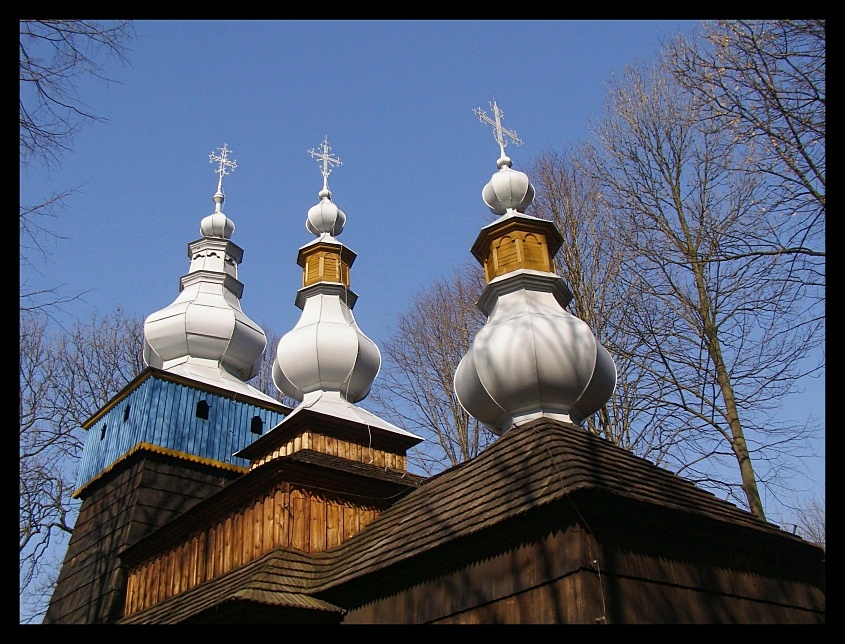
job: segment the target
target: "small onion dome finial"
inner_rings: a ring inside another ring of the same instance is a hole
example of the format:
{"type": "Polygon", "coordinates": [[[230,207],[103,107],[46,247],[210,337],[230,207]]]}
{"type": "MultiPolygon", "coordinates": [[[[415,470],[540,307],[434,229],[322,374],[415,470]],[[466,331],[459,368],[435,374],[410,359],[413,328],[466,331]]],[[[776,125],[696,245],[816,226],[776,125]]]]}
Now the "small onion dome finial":
{"type": "Polygon", "coordinates": [[[492,176],[490,181],[485,185],[482,191],[482,199],[494,214],[502,215],[509,210],[514,210],[523,214],[534,199],[535,190],[526,173],[512,169],[509,163],[500,165],[500,169],[492,176]]]}
{"type": "Polygon", "coordinates": [[[327,136],[318,150],[314,149],[308,150],[311,156],[321,162],[321,171],[323,178],[323,186],[318,194],[320,202],[309,209],[305,225],[307,230],[316,236],[327,233],[333,236],[339,235],[342,231],[346,221],[346,214],[331,201],[332,194],[327,185],[328,177],[334,166],[342,165],[341,160],[336,156],[331,156],[331,147],[327,144],[327,136]]]}
{"type": "Polygon", "coordinates": [[[211,163],[217,163],[217,168],[213,171],[219,175],[217,190],[213,197],[215,204],[215,212],[201,220],[200,232],[203,237],[220,237],[230,239],[236,225],[222,212],[222,205],[225,199],[222,187],[223,177],[238,167],[236,161],[227,157],[232,152],[228,148],[226,142],[222,148],[218,148],[221,154],[209,153],[209,159],[211,163]]]}

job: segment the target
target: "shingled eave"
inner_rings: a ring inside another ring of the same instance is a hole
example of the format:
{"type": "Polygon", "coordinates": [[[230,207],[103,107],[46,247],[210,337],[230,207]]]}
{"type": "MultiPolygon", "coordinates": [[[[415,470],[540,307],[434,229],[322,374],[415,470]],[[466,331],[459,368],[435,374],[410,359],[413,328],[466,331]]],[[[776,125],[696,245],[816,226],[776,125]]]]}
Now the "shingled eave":
{"type": "Polygon", "coordinates": [[[384,512],[362,531],[331,552],[338,558],[324,589],[376,572],[547,505],[582,492],[594,492],[612,496],[625,497],[643,504],[663,507],[684,514],[691,514],[807,544],[801,539],[699,488],[690,482],[592,434],[574,424],[548,419],[539,419],[510,430],[474,460],[432,478],[384,512]]]}
{"type": "Polygon", "coordinates": [[[285,548],[277,548],[247,564],[198,586],[120,620],[118,624],[173,624],[186,622],[228,602],[243,602],[279,608],[298,609],[333,614],[339,616],[346,612],[342,608],[312,596],[310,590],[314,584],[315,569],[320,567],[321,554],[308,554],[285,548]]]}
{"type": "Polygon", "coordinates": [[[286,415],[292,413],[292,408],[279,402],[271,402],[260,397],[247,395],[184,376],[172,373],[153,367],[148,366],[139,374],[122,388],[106,405],[81,424],[82,429],[89,429],[111,410],[119,404],[144,381],[151,377],[187,386],[237,401],[244,402],[269,410],[282,413],[286,415]]]}
{"type": "Polygon", "coordinates": [[[509,430],[478,457],[426,480],[370,523],[365,529],[330,551],[308,555],[279,548],[255,561],[123,621],[178,621],[254,587],[250,583],[260,578],[271,592],[295,593],[299,601],[308,602],[304,597],[326,596],[333,589],[401,567],[403,563],[548,505],[582,493],[599,493],[606,498],[616,496],[677,512],[680,519],[685,513],[814,547],[808,543],[695,486],[688,481],[598,437],[573,424],[549,419],[538,419],[509,430]],[[307,568],[307,574],[292,580],[290,565],[295,561],[299,569],[307,568]]]}
{"type": "Polygon", "coordinates": [[[244,467],[198,456],[145,442],[139,442],[117,460],[108,466],[84,485],[73,492],[73,498],[80,498],[88,495],[93,490],[108,482],[116,471],[120,470],[134,459],[153,454],[161,455],[201,465],[210,469],[217,469],[235,473],[245,474],[250,470],[244,467]]]}
{"type": "Polygon", "coordinates": [[[420,485],[426,479],[416,475],[358,462],[310,450],[300,450],[290,455],[275,459],[247,472],[210,497],[202,501],[186,512],[120,553],[126,565],[133,565],[161,549],[170,547],[182,541],[185,535],[215,519],[242,506],[243,500],[263,490],[276,481],[284,481],[303,486],[319,482],[322,490],[333,488],[340,494],[350,494],[398,499],[420,485]]]}
{"type": "MultiPolygon", "coordinates": [[[[373,423],[337,417],[319,410],[298,407],[280,423],[268,431],[246,447],[235,453],[234,456],[254,461],[272,452],[303,432],[311,430],[324,435],[349,440],[357,436],[357,442],[373,448],[402,453],[421,442],[421,438],[409,433],[399,433],[373,423]]],[[[348,404],[350,408],[355,406],[348,404]]]]}

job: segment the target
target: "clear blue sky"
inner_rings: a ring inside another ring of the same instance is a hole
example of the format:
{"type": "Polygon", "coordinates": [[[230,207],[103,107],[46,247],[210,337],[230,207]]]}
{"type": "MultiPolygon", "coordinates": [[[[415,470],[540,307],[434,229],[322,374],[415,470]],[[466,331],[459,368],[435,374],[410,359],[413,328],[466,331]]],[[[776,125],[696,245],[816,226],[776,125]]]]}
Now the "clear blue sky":
{"type": "MultiPolygon", "coordinates": [[[[40,276],[21,272],[31,285],[60,286],[66,294],[89,291],[84,300],[67,307],[68,321],[110,312],[117,306],[141,318],[171,303],[188,268],[187,244],[199,237],[200,220],[213,211],[218,177],[208,155],[227,143],[238,168],[224,178],[225,213],[237,225],[232,240],[245,250],[238,277],[245,287],[241,304],[245,314],[268,331],[287,333],[300,317],[294,301],[302,276],[296,261],[298,248],[314,239],[303,224],[323,184],[319,164],[307,153],[325,138],[343,164],[328,177],[334,201],[347,215],[346,229],[338,238],[359,255],[351,271],[352,288],[360,297],[353,312],[361,329],[380,346],[389,338],[391,325],[417,292],[471,257],[469,249],[490,214],[480,194],[495,169],[499,151],[491,129],[471,112],[495,99],[504,113],[504,126],[516,132],[525,145],[506,148],[518,170],[535,156],[589,138],[588,119],[600,117],[606,82],[631,62],[652,59],[662,42],[679,30],[689,32],[696,22],[671,20],[447,21],[137,21],[127,68],[115,63],[105,68],[112,84],[90,78],[79,86],[80,99],[107,122],[84,128],[74,140],[74,150],[49,177],[36,170],[21,176],[21,202],[36,203],[51,191],[79,188],[51,226],[66,239],[52,247],[53,257],[40,276]]],[[[813,407],[824,420],[824,381],[807,382],[810,395],[791,408],[801,415],[813,407]]],[[[824,462],[821,458],[811,473],[824,492],[824,462]]]]}

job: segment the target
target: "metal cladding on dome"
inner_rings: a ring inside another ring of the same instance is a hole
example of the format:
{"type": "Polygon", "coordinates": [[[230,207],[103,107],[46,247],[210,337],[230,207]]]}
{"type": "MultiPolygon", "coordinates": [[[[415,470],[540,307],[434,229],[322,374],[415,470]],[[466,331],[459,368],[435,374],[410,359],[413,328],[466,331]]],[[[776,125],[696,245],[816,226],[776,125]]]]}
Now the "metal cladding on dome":
{"type": "Polygon", "coordinates": [[[359,329],[351,312],[358,297],[348,288],[348,269],[355,255],[333,237],[342,230],[346,217],[330,200],[327,179],[333,165],[341,165],[340,159],[332,155],[325,139],[319,152],[312,149],[308,153],[322,162],[323,188],[320,192],[321,203],[309,210],[306,228],[319,238],[300,248],[300,262],[304,269],[303,286],[298,293],[296,304],[303,311],[295,327],[279,340],[273,370],[273,383],[283,394],[300,401],[317,392],[335,392],[348,402],[358,402],[367,396],[381,365],[381,356],[376,344],[359,329]]]}
{"type": "Polygon", "coordinates": [[[237,280],[237,267],[243,256],[243,250],[229,240],[235,225],[222,211],[223,195],[222,178],[237,166],[235,161],[228,158],[230,151],[224,143],[219,155],[209,154],[210,162],[217,163],[218,187],[214,196],[215,212],[202,219],[200,226],[201,239],[189,243],[190,264],[188,273],[180,278],[180,294],[172,304],[148,316],[144,324],[144,360],[150,366],[265,400],[277,402],[245,382],[258,374],[267,342],[265,332],[244,314],[240,307],[243,284],[237,280]]]}
{"type": "Polygon", "coordinates": [[[463,408],[497,434],[503,433],[518,423],[540,417],[551,417],[580,424],[604,405],[612,394],[616,383],[616,368],[608,352],[597,340],[587,324],[565,310],[573,296],[553,268],[554,245],[547,239],[539,240],[544,227],[554,226],[527,215],[523,211],[534,199],[534,190],[525,174],[511,169],[511,160],[505,153],[506,137],[521,145],[517,135],[501,126],[502,113],[494,101],[491,105],[495,119],[490,119],[479,107],[474,111],[482,121],[492,125],[501,154],[497,163],[498,169],[482,192],[483,201],[500,218],[484,227],[473,250],[485,246],[477,256],[484,263],[495,264],[495,271],[487,271],[489,281],[477,305],[488,318],[459,364],[454,376],[455,392],[463,408]],[[539,249],[548,254],[543,263],[538,259],[539,249]],[[550,271],[536,269],[545,265],[553,267],[550,271]]]}
{"type": "Polygon", "coordinates": [[[494,214],[503,215],[509,210],[513,210],[523,213],[533,201],[535,194],[534,189],[525,173],[511,169],[509,158],[507,163],[502,164],[499,170],[485,186],[482,192],[482,198],[494,214]]]}

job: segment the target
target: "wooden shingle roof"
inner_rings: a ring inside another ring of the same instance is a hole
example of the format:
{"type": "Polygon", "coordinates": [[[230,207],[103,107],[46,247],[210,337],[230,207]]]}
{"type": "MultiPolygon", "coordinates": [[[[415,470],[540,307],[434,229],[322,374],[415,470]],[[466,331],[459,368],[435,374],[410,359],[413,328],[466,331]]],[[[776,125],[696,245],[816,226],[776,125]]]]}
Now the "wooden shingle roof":
{"type": "MultiPolygon", "coordinates": [[[[431,478],[397,502],[356,535],[328,552],[310,555],[280,548],[242,567],[122,621],[127,622],[178,622],[199,611],[237,596],[260,601],[257,591],[272,593],[273,602],[304,602],[320,593],[411,560],[467,536],[583,491],[598,492],[769,534],[797,542],[804,541],[699,488],[680,477],[602,439],[573,424],[539,418],[507,432],[478,457],[431,478]]],[[[337,608],[314,603],[314,611],[337,608]]]]}
{"type": "Polygon", "coordinates": [[[206,611],[230,602],[249,602],[279,609],[301,609],[339,615],[343,614],[343,609],[312,596],[310,592],[314,585],[315,570],[320,567],[314,560],[320,557],[288,549],[276,549],[243,566],[141,612],[124,619],[119,623],[178,623],[187,621],[206,611]]]}

